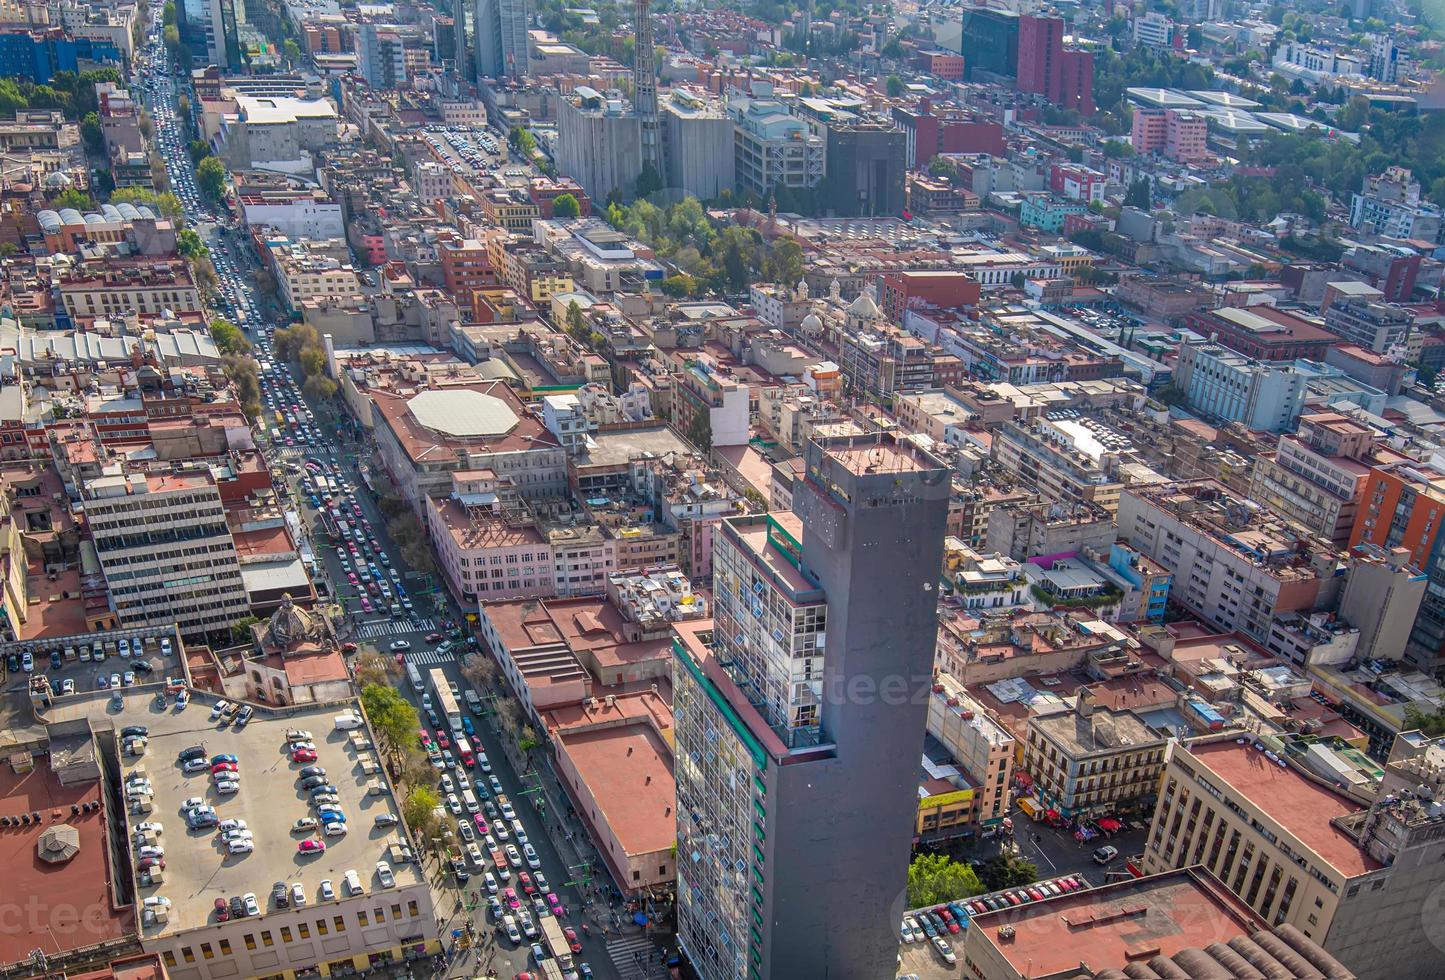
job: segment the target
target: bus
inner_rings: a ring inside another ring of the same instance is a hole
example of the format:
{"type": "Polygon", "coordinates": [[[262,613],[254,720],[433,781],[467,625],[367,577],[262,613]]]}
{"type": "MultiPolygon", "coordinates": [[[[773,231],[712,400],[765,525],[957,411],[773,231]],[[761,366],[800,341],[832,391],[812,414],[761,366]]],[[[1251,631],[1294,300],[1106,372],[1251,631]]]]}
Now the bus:
{"type": "Polygon", "coordinates": [[[455,697],[451,692],[449,683],[443,670],[439,669],[431,669],[430,674],[431,686],[438,716],[445,718],[450,729],[454,732],[461,729],[461,713],[455,697]]]}
{"type": "Polygon", "coordinates": [[[562,926],[554,916],[538,916],[544,942],[553,959],[545,962],[555,962],[564,970],[571,968],[573,955],[563,932],[562,926]]]}

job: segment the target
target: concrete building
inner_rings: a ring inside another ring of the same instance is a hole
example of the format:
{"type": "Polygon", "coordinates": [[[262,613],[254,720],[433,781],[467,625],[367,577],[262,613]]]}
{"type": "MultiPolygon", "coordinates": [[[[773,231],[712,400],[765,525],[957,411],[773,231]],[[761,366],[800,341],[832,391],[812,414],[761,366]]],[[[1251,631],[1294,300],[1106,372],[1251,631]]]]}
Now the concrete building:
{"type": "Polygon", "coordinates": [[[357,50],[357,71],[370,87],[385,91],[391,91],[404,87],[407,80],[404,45],[400,32],[369,21],[360,26],[357,50]]]}
{"type": "Polygon", "coordinates": [[[961,52],[964,56],[967,79],[971,81],[982,81],[981,73],[1004,78],[1016,77],[1019,69],[1020,19],[1017,13],[1005,10],[981,8],[970,8],[964,12],[961,37],[961,52]]]}
{"type": "Polygon", "coordinates": [[[313,241],[344,238],[345,230],[341,205],[319,189],[310,190],[244,191],[237,196],[247,224],[253,227],[266,226],[273,228],[293,240],[313,241]]]}
{"type": "Polygon", "coordinates": [[[528,31],[531,14],[529,0],[476,0],[475,13],[475,38],[477,74],[482,77],[522,77],[528,73],[528,31]]]}
{"type": "Polygon", "coordinates": [[[152,473],[111,465],[100,477],[86,482],[82,490],[88,526],[116,610],[125,626],[167,626],[174,623],[184,637],[208,638],[229,635],[230,624],[246,616],[249,605],[234,540],[229,530],[216,481],[207,467],[180,468],[152,473]]]}
{"type": "Polygon", "coordinates": [[[1133,711],[1102,705],[1087,686],[1078,690],[1073,708],[1029,715],[1022,766],[1033,779],[1037,798],[1066,818],[1100,816],[1153,801],[1164,762],[1166,739],[1143,722],[1133,711]]]}
{"type": "Polygon", "coordinates": [[[289,309],[296,310],[309,301],[340,303],[361,297],[361,288],[355,270],[331,257],[288,250],[274,252],[276,278],[281,298],[289,309]]]}
{"type": "Polygon", "coordinates": [[[606,95],[586,86],[579,86],[571,95],[558,101],[557,165],[559,172],[576,180],[593,200],[604,200],[615,192],[630,199],[642,168],[640,123],[630,103],[617,94],[606,95]]]}
{"type": "Polygon", "coordinates": [[[1374,430],[1341,414],[1319,413],[1301,416],[1296,434],[1280,436],[1277,451],[1256,456],[1249,496],[1303,529],[1341,548],[1348,547],[1368,479],[1375,441],[1374,430]]]}
{"type": "Polygon", "coordinates": [[[993,456],[1003,474],[1038,491],[1046,502],[1071,508],[1079,504],[1093,504],[1110,513],[1116,512],[1124,481],[1117,476],[1117,468],[1122,457],[1132,456],[1102,442],[1077,419],[1050,419],[1038,417],[1025,421],[1006,421],[994,432],[993,456]]]}
{"type": "Polygon", "coordinates": [[[1174,378],[1174,385],[1186,394],[1189,407],[1211,418],[1242,423],[1250,429],[1277,432],[1293,429],[1303,407],[1307,377],[1290,366],[1253,360],[1219,344],[1186,342],[1179,347],[1174,378]]]}
{"type": "Polygon", "coordinates": [[[1377,464],[1371,468],[1356,522],[1350,537],[1351,549],[1366,542],[1387,549],[1403,546],[1410,550],[1410,563],[1418,567],[1426,567],[1440,538],[1439,529],[1445,518],[1445,473],[1425,463],[1408,459],[1377,464]]]}
{"type": "Polygon", "coordinates": [[[662,130],[666,147],[667,181],[669,186],[701,200],[713,200],[725,189],[733,189],[736,182],[734,139],[734,125],[722,103],[708,97],[696,90],[674,87],[660,106],[662,130]]]}
{"type": "Polygon", "coordinates": [[[1136,44],[1147,47],[1158,48],[1169,48],[1173,46],[1176,29],[1175,24],[1163,13],[1152,10],[1133,18],[1133,37],[1136,44]]]}
{"type": "Polygon", "coordinates": [[[826,127],[825,198],[828,207],[841,215],[887,216],[901,214],[905,206],[905,135],[902,128],[889,121],[856,120],[844,123],[829,122],[826,127]]]}
{"type": "Polygon", "coordinates": [[[677,918],[679,942],[694,969],[704,978],[892,975],[897,961],[897,922],[903,909],[903,882],[918,810],[917,768],[898,762],[918,757],[927,708],[912,692],[931,682],[936,630],[934,591],[924,587],[940,566],[949,484],[945,467],[904,442],[845,437],[807,446],[808,480],[798,486],[792,513],[724,519],[714,560],[715,622],[679,627],[674,672],[678,814],[677,918]]]}
{"type": "Polygon", "coordinates": [[[1131,143],[1138,154],[1158,153],[1168,159],[1187,164],[1202,162],[1209,156],[1207,145],[1207,117],[1197,112],[1178,109],[1141,106],[1135,108],[1132,122],[1131,143]]]}
{"type": "Polygon", "coordinates": [[[1378,354],[1383,354],[1403,350],[1413,326],[1415,316],[1410,310],[1382,303],[1344,299],[1330,303],[1324,314],[1325,327],[1348,342],[1378,354]]]}
{"type": "MultiPolygon", "coordinates": [[[[1015,738],[1005,726],[996,721],[955,677],[942,671],[936,677],[928,702],[927,732],[945,747],[977,785],[968,801],[970,805],[969,823],[978,828],[999,827],[1009,812],[1009,798],[1017,747],[1015,738]]],[[[920,836],[924,836],[930,827],[920,827],[920,836]]]]}
{"type": "Polygon", "coordinates": [[[826,141],[810,132],[804,121],[788,113],[781,101],[767,100],[735,100],[729,107],[735,118],[735,175],[738,189],[765,198],[780,186],[796,189],[814,188],[824,178],[826,166],[826,141]]]}
{"type": "Polygon", "coordinates": [[[1445,746],[1411,732],[1396,738],[1381,782],[1368,806],[1300,767],[1277,738],[1214,737],[1172,744],[1143,860],[1145,874],[1201,864],[1266,922],[1292,925],[1349,968],[1365,976],[1421,976],[1420,965],[1438,961],[1438,947],[1432,939],[1436,917],[1423,912],[1438,881],[1438,866],[1445,854],[1445,815],[1434,801],[1445,795],[1445,746]]]}
{"type": "Polygon", "coordinates": [[[1363,191],[1352,196],[1350,225],[1363,232],[1403,239],[1413,239],[1435,242],[1440,236],[1442,213],[1440,207],[1423,199],[1419,182],[1415,180],[1411,171],[1401,167],[1390,167],[1384,173],[1365,177],[1363,191]]]}
{"type": "Polygon", "coordinates": [[[1037,978],[1092,977],[1102,980],[1123,980],[1145,970],[1152,975],[1183,977],[1301,976],[1301,969],[1337,980],[1352,980],[1356,977],[1291,925],[1271,929],[1213,877],[1195,867],[1137,878],[1127,877],[1089,889],[975,915],[954,954],[981,976],[994,980],[1033,980],[1037,978]],[[1141,943],[1141,930],[1149,937],[1141,943]]]}
{"type": "Polygon", "coordinates": [[[234,123],[227,123],[225,130],[227,161],[231,168],[244,170],[260,168],[302,174],[315,171],[315,155],[335,147],[338,141],[338,116],[334,106],[329,99],[303,99],[292,97],[257,97],[237,95],[237,113],[234,123]]]}
{"type": "Polygon", "coordinates": [[[1337,597],[1337,555],[1265,511],[1256,503],[1234,497],[1220,484],[1206,480],[1124,489],[1118,511],[1118,536],[1173,573],[1172,598],[1220,628],[1237,630],[1258,642],[1266,642],[1272,617],[1288,612],[1304,612],[1330,607],[1337,597]]]}
{"type": "Polygon", "coordinates": [[[1087,116],[1093,114],[1093,52],[1085,50],[1064,49],[1065,23],[1061,18],[1024,15],[1018,18],[1017,86],[1019,91],[1041,95],[1056,106],[1077,111],[1087,116]]]}
{"type": "Polygon", "coordinates": [[[1400,547],[1389,552],[1372,545],[1363,545],[1351,554],[1347,580],[1340,602],[1339,617],[1359,631],[1356,649],[1359,656],[1401,662],[1427,587],[1428,577],[1408,562],[1408,551],[1400,547]]]}

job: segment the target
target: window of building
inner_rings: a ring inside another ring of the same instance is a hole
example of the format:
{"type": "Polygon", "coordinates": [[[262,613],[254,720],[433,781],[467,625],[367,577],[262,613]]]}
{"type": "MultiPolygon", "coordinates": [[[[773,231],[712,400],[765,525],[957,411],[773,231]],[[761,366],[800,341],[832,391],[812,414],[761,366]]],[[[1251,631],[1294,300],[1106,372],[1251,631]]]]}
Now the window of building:
{"type": "Polygon", "coordinates": [[[245,934],[243,937],[244,944],[247,950],[255,950],[257,946],[254,934],[245,934]]]}
{"type": "Polygon", "coordinates": [[[391,913],[393,920],[399,920],[402,915],[402,909],[400,904],[393,904],[391,907],[391,913]]]}
{"type": "Polygon", "coordinates": [[[181,949],[183,961],[189,964],[190,963],[195,963],[195,957],[194,952],[191,947],[187,946],[181,949]]]}
{"type": "Polygon", "coordinates": [[[288,926],[282,926],[280,929],[280,934],[282,942],[288,944],[293,942],[293,936],[291,928],[288,926]]]}
{"type": "Polygon", "coordinates": [[[274,946],[274,939],[270,931],[264,929],[261,933],[262,945],[268,948],[274,946]]]}
{"type": "Polygon", "coordinates": [[[308,923],[300,923],[297,927],[297,932],[300,939],[310,939],[310,929],[308,923]]]}
{"type": "Polygon", "coordinates": [[[223,938],[219,940],[219,952],[223,955],[228,956],[232,954],[232,950],[231,945],[228,939],[223,938]]]}
{"type": "Polygon", "coordinates": [[[333,916],[333,925],[336,932],[340,933],[346,931],[346,925],[342,916],[333,916]]]}
{"type": "Polygon", "coordinates": [[[329,931],[329,926],[324,918],[317,920],[316,925],[317,931],[319,935],[324,936],[328,935],[329,931]]]}
{"type": "Polygon", "coordinates": [[[209,943],[202,943],[200,947],[202,957],[206,960],[214,959],[214,951],[212,947],[209,943]]]}
{"type": "Polygon", "coordinates": [[[164,950],[162,956],[163,962],[167,967],[172,968],[177,967],[177,959],[173,951],[169,950],[164,950]]]}
{"type": "Polygon", "coordinates": [[[358,920],[360,925],[364,927],[369,926],[369,918],[368,913],[364,910],[358,910],[358,920]]]}
{"type": "Polygon", "coordinates": [[[414,900],[408,901],[408,916],[414,918],[419,915],[419,910],[418,903],[414,900]]]}

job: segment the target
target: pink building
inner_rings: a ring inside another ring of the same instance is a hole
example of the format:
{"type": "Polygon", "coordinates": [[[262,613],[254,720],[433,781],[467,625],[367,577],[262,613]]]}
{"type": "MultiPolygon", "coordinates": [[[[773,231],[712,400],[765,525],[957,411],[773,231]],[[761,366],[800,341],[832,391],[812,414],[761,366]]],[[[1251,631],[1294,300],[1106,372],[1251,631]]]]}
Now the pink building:
{"type": "Polygon", "coordinates": [[[532,525],[515,526],[493,513],[489,505],[464,502],[482,495],[460,494],[444,498],[426,497],[427,527],[441,570],[454,594],[466,605],[492,599],[515,599],[549,597],[555,594],[552,548],[540,532],[532,525]]]}
{"type": "Polygon", "coordinates": [[[1199,163],[1210,157],[1207,145],[1207,119],[1202,115],[1191,111],[1141,107],[1135,110],[1132,124],[1131,141],[1137,154],[1158,153],[1169,159],[1183,163],[1199,163]]]}

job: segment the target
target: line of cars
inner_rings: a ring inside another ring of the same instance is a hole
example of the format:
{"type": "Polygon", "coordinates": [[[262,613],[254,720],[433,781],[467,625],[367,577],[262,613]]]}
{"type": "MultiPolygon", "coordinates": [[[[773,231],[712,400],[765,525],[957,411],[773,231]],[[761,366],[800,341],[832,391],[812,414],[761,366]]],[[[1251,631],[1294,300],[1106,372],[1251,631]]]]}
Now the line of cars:
{"type": "Polygon", "coordinates": [[[956,963],[956,956],[946,937],[959,934],[967,927],[972,916],[1023,905],[1091,887],[1081,875],[1067,875],[1029,885],[1006,889],[976,898],[956,900],[904,914],[899,933],[904,942],[914,943],[928,941],[947,964],[956,963]]]}

